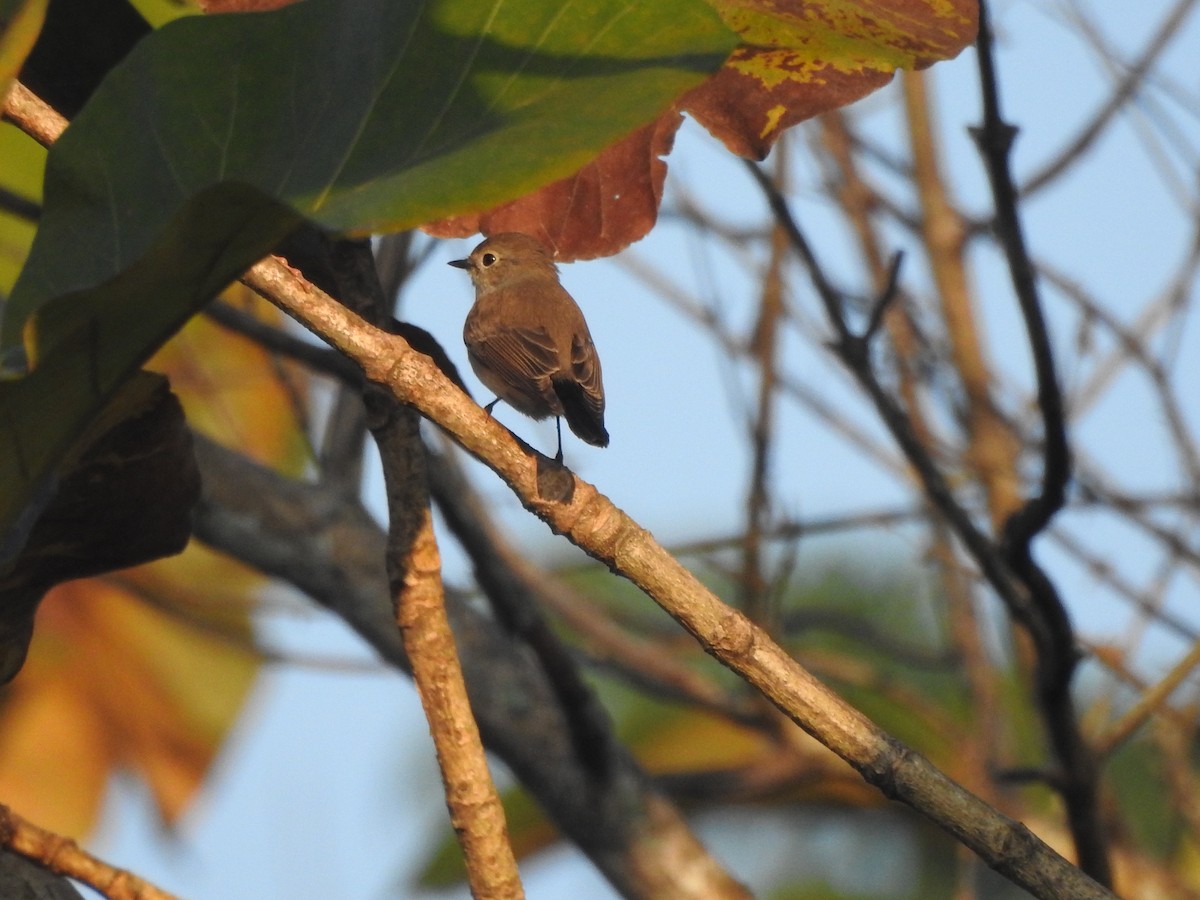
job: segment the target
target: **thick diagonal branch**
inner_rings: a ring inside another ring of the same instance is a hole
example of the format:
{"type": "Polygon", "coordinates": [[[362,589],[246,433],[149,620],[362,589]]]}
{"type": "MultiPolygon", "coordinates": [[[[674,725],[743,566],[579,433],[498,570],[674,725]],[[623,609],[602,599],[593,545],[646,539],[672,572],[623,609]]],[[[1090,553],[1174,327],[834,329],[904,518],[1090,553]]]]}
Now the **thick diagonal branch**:
{"type": "Polygon", "coordinates": [[[566,490],[548,498],[541,493],[538,475],[546,460],[519,444],[507,430],[453,386],[428,358],[412,350],[403,339],[372,328],[275,259],[265,260],[252,268],[246,282],[361,365],[367,377],[441,426],[451,437],[499,475],[534,514],[586,552],[636,584],[688,630],[710,654],[742,676],[798,724],[856,768],[870,783],[928,816],[1005,875],[1039,897],[1106,897],[1111,896],[1025,829],[955,783],[923,757],[900,744],[814,678],[763,631],[719,599],[640,527],[589,484],[571,475],[566,490]]]}

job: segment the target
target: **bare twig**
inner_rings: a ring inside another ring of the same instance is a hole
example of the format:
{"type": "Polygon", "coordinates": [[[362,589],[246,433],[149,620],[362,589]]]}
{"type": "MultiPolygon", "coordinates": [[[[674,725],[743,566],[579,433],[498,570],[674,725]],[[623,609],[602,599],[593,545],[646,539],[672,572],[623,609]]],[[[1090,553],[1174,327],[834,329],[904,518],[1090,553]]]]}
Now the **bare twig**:
{"type": "Polygon", "coordinates": [[[1171,670],[1168,674],[1149,689],[1095,742],[1097,755],[1102,757],[1110,754],[1124,742],[1167,702],[1173,692],[1200,664],[1200,642],[1196,642],[1191,649],[1171,670]]]}
{"type": "Polygon", "coordinates": [[[1044,455],[1040,494],[1026,502],[1006,523],[1005,539],[1016,554],[1026,555],[1029,542],[1063,506],[1066,486],[1071,474],[1064,411],[1052,349],[1037,287],[1035,272],[1026,245],[1017,206],[1017,194],[1009,171],[1008,156],[1017,130],[1002,119],[991,51],[991,38],[983,3],[979,38],[977,44],[983,102],[983,125],[971,130],[985,162],[995,204],[995,229],[1007,260],[1015,292],[1025,323],[1037,378],[1038,406],[1042,414],[1044,455]]]}
{"type": "Polygon", "coordinates": [[[444,603],[441,579],[441,564],[426,493],[425,504],[414,504],[415,494],[427,491],[423,470],[424,449],[419,436],[419,421],[410,411],[401,411],[386,425],[372,428],[393,461],[385,464],[391,526],[389,536],[389,572],[398,623],[433,738],[443,780],[450,819],[463,850],[468,879],[474,898],[503,900],[524,897],[499,795],[489,773],[484,747],[472,711],[444,603]],[[398,474],[394,460],[401,428],[404,445],[414,451],[406,454],[409,470],[398,474]]]}
{"type": "MultiPolygon", "coordinates": [[[[439,550],[433,528],[426,449],[420,433],[419,414],[369,386],[364,393],[368,425],[379,450],[389,512],[387,567],[396,620],[434,743],[451,822],[463,852],[470,888],[476,900],[516,900],[524,896],[513,850],[508,838],[503,807],[489,770],[481,736],[470,705],[463,672],[446,611],[439,550]]],[[[314,235],[319,270],[327,272],[344,305],[381,327],[391,323],[390,311],[368,242],[347,240],[327,242],[322,235],[314,235]]]]}
{"type": "Polygon", "coordinates": [[[1096,763],[1078,729],[1070,685],[1077,659],[1073,629],[1054,584],[1032,557],[1031,542],[1064,505],[1071,468],[1063,403],[1050,339],[1017,207],[1017,195],[1007,161],[1016,129],[1003,120],[992,54],[987,2],[981,4],[979,35],[976,44],[983,108],[983,124],[971,132],[985,161],[995,208],[995,230],[1005,254],[1032,353],[1037,382],[1037,397],[1043,425],[1043,459],[1040,491],[1009,516],[1003,527],[1002,550],[1008,563],[1030,589],[1031,611],[1041,626],[1033,630],[1037,653],[1037,683],[1039,704],[1062,769],[1065,804],[1081,867],[1102,883],[1111,884],[1112,876],[1102,818],[1099,813],[1096,763]]]}
{"type": "Polygon", "coordinates": [[[26,88],[21,82],[14,80],[8,89],[3,112],[3,117],[17,125],[23,131],[42,145],[48,147],[56,141],[66,127],[68,121],[61,115],[26,88]]]}
{"type": "Polygon", "coordinates": [[[975,472],[986,493],[992,527],[996,530],[1020,504],[1018,469],[1019,446],[1015,437],[997,407],[993,394],[995,381],[984,349],[971,299],[966,266],[966,230],[947,193],[937,154],[933,116],[927,95],[927,78],[923,72],[905,73],[902,82],[915,181],[921,205],[922,218],[920,235],[930,266],[949,345],[952,368],[965,394],[965,464],[975,472]]]}
{"type": "MultiPolygon", "coordinates": [[[[771,632],[775,623],[768,596],[768,580],[764,573],[763,533],[769,527],[772,514],[769,489],[771,452],[775,426],[779,362],[777,356],[781,321],[784,315],[784,296],[783,271],[786,249],[786,237],[777,226],[769,236],[770,256],[762,286],[758,316],[749,348],[757,363],[759,382],[755,406],[749,424],[750,463],[749,484],[746,499],[746,527],[743,533],[741,569],[739,580],[741,595],[740,607],[750,618],[771,632]]],[[[776,156],[776,178],[786,181],[786,154],[780,151],[776,156]]]]}
{"type": "Polygon", "coordinates": [[[53,873],[70,877],[90,886],[110,900],[174,900],[174,896],[129,872],[106,863],[79,847],[75,840],[52,833],[29,822],[4,805],[0,804],[0,844],[36,862],[53,873]]]}

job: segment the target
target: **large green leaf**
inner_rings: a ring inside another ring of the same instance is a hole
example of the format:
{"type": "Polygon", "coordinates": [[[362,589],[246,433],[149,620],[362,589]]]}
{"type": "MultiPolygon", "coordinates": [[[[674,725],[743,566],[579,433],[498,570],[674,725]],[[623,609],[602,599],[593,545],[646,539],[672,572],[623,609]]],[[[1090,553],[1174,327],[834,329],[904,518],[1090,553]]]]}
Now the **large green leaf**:
{"type": "Polygon", "coordinates": [[[27,262],[0,317],[0,360],[33,362],[40,376],[0,384],[0,546],[20,546],[9,528],[31,498],[43,492],[78,434],[150,354],[220,288],[267,252],[305,217],[339,231],[363,233],[412,226],[431,219],[494,205],[573,172],[606,145],[659,114],[673,99],[718,68],[737,40],[702,0],[592,0],[580,4],[551,0],[425,0],[311,0],[272,13],[183,18],[148,36],[109,76],[48,155],[41,222],[27,262]]]}
{"type": "MultiPolygon", "coordinates": [[[[575,4],[544,0],[395,2],[391,0],[310,0],[267,14],[180,18],[145,39],[111,75],[53,149],[47,166],[44,216],[32,253],[3,318],[2,348],[16,347],[18,325],[49,302],[114,278],[144,256],[164,252],[156,243],[165,226],[197,193],[221,184],[248,184],[330,228],[359,233],[403,228],[443,216],[493,205],[573,172],[609,143],[651,119],[681,93],[718,68],[737,40],[701,0],[604,0],[575,4]]],[[[73,303],[53,306],[53,318],[78,319],[73,303]]],[[[242,269],[253,261],[262,241],[248,238],[254,253],[239,254],[242,269]]],[[[37,344],[44,354],[49,336],[39,328],[37,344]]]]}

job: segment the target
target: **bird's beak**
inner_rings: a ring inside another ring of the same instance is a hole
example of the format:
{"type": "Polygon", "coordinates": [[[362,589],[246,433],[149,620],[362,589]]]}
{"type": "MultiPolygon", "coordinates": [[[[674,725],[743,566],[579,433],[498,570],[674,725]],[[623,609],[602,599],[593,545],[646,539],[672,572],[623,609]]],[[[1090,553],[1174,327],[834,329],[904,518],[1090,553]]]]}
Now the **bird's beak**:
{"type": "Polygon", "coordinates": [[[469,269],[473,267],[469,258],[467,259],[462,259],[449,261],[448,265],[463,269],[469,269]]]}

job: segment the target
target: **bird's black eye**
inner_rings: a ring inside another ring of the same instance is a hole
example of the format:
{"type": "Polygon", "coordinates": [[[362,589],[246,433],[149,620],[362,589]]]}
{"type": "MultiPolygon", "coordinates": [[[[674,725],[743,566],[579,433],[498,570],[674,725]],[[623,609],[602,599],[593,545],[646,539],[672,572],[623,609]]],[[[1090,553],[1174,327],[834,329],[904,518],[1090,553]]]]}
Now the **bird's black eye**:
{"type": "Polygon", "coordinates": [[[481,258],[482,266],[488,267],[492,266],[497,260],[496,254],[486,253],[481,258]]]}

